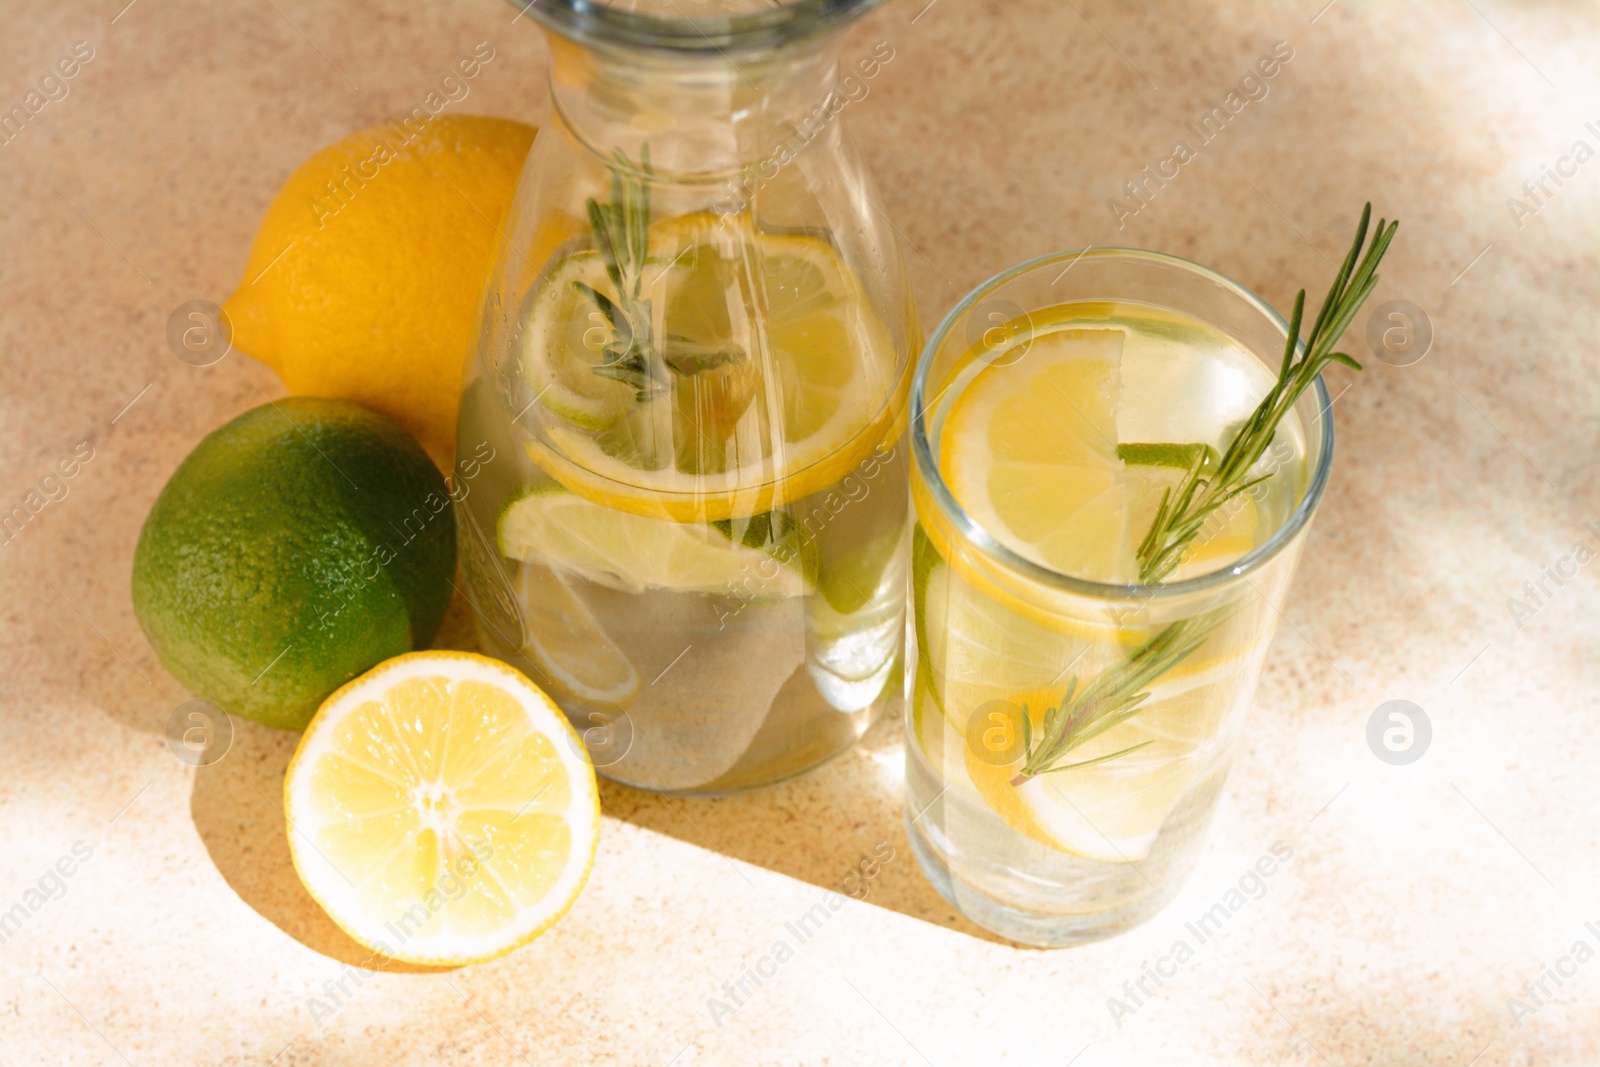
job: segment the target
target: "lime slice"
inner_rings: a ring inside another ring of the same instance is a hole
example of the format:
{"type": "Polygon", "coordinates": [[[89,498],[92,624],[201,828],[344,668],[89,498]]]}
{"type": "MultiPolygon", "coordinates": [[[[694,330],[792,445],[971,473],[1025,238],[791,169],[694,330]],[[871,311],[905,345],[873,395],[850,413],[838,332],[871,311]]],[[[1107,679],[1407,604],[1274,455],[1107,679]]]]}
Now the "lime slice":
{"type": "Polygon", "coordinates": [[[1171,467],[1186,471],[1192,466],[1197,455],[1204,457],[1202,469],[1213,468],[1220,462],[1220,457],[1213,446],[1203,443],[1179,444],[1175,443],[1119,443],[1116,448],[1116,455],[1128,465],[1171,467]]]}
{"type": "Polygon", "coordinates": [[[291,858],[306,888],[332,919],[358,942],[391,958],[429,965],[461,965],[495,958],[533,939],[565,914],[584,885],[594,859],[600,819],[595,776],[582,744],[550,698],[512,668],[484,656],[459,652],[421,652],[392,658],[329,696],[307,729],[285,775],[284,798],[291,858]]]}
{"type": "Polygon", "coordinates": [[[506,504],[497,523],[497,541],[502,555],[634,594],[653,587],[678,591],[768,597],[798,597],[807,590],[800,553],[785,565],[762,551],[734,541],[714,526],[652,518],[607,507],[548,482],[536,485],[506,504]]]}
{"type": "MultiPolygon", "coordinates": [[[[529,302],[522,342],[522,365],[525,376],[545,408],[564,422],[586,430],[603,431],[617,424],[634,405],[635,390],[627,384],[595,372],[611,360],[602,347],[613,337],[604,313],[579,289],[584,285],[609,293],[612,289],[600,256],[591,250],[572,255],[555,266],[529,302]]],[[[645,277],[653,287],[659,287],[666,268],[658,263],[646,266],[645,277]]]]}

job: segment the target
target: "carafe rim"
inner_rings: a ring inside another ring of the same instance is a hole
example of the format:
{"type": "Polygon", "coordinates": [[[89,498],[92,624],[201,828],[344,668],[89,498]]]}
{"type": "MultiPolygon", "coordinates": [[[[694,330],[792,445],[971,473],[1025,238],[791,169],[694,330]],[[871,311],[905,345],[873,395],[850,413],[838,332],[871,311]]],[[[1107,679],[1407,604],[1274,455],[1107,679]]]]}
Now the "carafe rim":
{"type": "Polygon", "coordinates": [[[595,0],[510,0],[511,4],[549,30],[585,46],[689,58],[738,57],[774,50],[842,27],[879,5],[883,0],[795,0],[771,8],[738,15],[662,17],[623,10],[595,0]]]}

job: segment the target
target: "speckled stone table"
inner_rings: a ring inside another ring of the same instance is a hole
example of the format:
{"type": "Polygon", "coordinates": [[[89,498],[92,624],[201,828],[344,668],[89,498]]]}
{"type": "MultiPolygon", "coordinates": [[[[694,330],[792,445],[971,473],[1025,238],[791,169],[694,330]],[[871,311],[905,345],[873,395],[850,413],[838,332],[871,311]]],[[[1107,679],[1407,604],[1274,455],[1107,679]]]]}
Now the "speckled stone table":
{"type": "MultiPolygon", "coordinates": [[[[898,724],[814,774],[749,798],[672,801],[607,787],[601,851],[587,892],[556,930],[505,960],[450,972],[349,976],[360,957],[294,879],[275,798],[294,738],[242,722],[227,758],[199,770],[174,759],[161,733],[185,693],[158,665],[129,608],[129,564],[143,513],[198,436],[282,389],[269,370],[235,354],[208,368],[180,363],[164,341],[169,314],[185,300],[221,300],[239,280],[255,225],[278,184],[316,147],[413,107],[481,39],[498,52],[458,109],[527,118],[543,99],[544,52],[534,28],[501,3],[93,2],[0,5],[0,110],[28,113],[0,142],[0,511],[27,513],[0,542],[0,1064],[335,1065],[462,1064],[1020,1064],[1591,1065],[1600,1062],[1600,562],[1600,350],[1600,70],[1594,59],[1600,16],[1592,5],[1308,3],[1118,4],[1097,0],[893,0],[848,34],[846,58],[887,41],[894,55],[846,117],[878,176],[882,206],[900,228],[926,323],[996,269],[1057,248],[1116,244],[1167,250],[1211,264],[1285,307],[1302,283],[1320,293],[1362,199],[1404,222],[1374,304],[1408,300],[1431,325],[1431,350],[1336,376],[1337,465],[1201,867],[1172,908],[1136,932],[1083,949],[1045,954],[998,942],[958,919],[918,875],[901,828],[898,724]],[[1398,767],[1376,757],[1366,738],[1375,708],[1403,698],[1426,710],[1432,736],[1423,758],[1398,767]],[[758,985],[745,978],[797,917],[849,880],[865,888],[758,985]],[[1203,942],[1188,929],[1275,847],[1289,855],[1203,942]]],[[[460,604],[444,642],[471,646],[460,604]]],[[[1365,318],[1345,345],[1370,355],[1365,318]]]]}

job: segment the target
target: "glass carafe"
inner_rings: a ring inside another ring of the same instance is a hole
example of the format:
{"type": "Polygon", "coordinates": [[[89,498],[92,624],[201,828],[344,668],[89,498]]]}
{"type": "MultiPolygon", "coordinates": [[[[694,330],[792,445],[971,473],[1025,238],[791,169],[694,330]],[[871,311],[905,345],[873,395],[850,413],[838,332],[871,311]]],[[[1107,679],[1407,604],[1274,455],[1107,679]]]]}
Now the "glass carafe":
{"type": "Polygon", "coordinates": [[[484,649],[526,671],[564,708],[604,775],[630,785],[669,792],[722,793],[765,785],[807,770],[850,746],[903,692],[908,529],[905,423],[910,358],[921,340],[898,246],[838,114],[893,55],[883,44],[840,70],[836,33],[876,0],[806,0],[791,4],[665,0],[609,6],[583,0],[544,0],[526,10],[545,29],[551,54],[550,102],[506,222],[462,399],[456,479],[468,589],[484,649]]]}

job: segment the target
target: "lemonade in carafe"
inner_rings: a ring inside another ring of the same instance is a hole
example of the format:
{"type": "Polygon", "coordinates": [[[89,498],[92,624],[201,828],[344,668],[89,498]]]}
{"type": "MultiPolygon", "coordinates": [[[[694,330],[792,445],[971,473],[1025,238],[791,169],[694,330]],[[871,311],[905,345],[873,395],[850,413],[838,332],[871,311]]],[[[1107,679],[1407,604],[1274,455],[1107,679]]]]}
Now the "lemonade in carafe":
{"type": "Polygon", "coordinates": [[[573,719],[602,773],[631,785],[676,792],[728,792],[770,783],[808,769],[849,746],[902,692],[908,533],[904,423],[915,319],[892,234],[832,107],[840,75],[830,31],[870,3],[801,4],[726,14],[729,4],[662,4],[662,14],[558,2],[529,9],[550,33],[552,107],[524,172],[486,297],[479,346],[463,395],[457,456],[474,458],[473,483],[459,511],[470,597],[486,649],[531,673],[573,719]]]}

